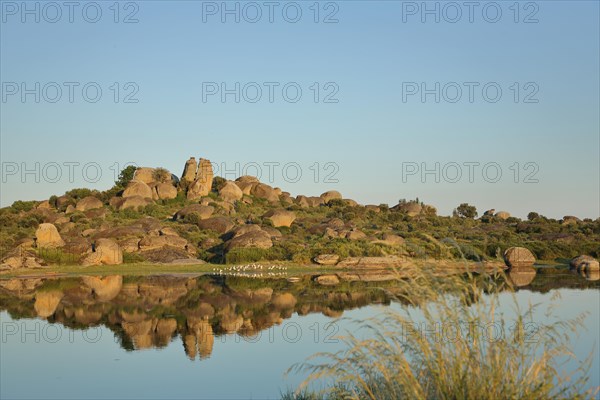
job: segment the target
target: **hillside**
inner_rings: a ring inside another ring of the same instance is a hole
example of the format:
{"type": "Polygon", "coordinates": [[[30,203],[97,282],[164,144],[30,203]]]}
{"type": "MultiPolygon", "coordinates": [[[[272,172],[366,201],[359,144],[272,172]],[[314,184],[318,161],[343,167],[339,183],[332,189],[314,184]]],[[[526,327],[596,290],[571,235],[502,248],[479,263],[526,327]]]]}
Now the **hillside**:
{"type": "Polygon", "coordinates": [[[392,207],[385,205],[361,205],[335,191],[329,191],[317,196],[297,196],[260,182],[255,177],[243,176],[231,182],[214,175],[209,160],[192,158],[186,162],[181,178],[162,168],[126,168],[113,188],[104,192],[87,189],[76,189],[44,201],[17,201],[12,206],[0,209],[1,271],[43,267],[49,265],[85,265],[147,263],[195,264],[202,263],[229,264],[269,260],[304,265],[312,263],[352,267],[366,261],[393,267],[401,260],[422,259],[440,259],[499,260],[506,249],[515,245],[529,248],[538,260],[557,261],[585,254],[598,258],[600,251],[600,220],[582,220],[568,216],[560,220],[549,219],[532,212],[527,220],[520,220],[503,211],[488,210],[479,219],[474,207],[464,204],[458,206],[453,217],[437,216],[435,207],[415,201],[403,201],[392,207]]]}

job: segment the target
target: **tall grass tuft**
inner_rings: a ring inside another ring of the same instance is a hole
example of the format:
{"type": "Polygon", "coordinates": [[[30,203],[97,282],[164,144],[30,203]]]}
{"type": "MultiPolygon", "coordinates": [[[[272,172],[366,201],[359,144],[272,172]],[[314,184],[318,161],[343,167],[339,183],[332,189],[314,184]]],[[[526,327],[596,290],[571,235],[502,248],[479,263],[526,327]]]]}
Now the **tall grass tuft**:
{"type": "Polygon", "coordinates": [[[570,344],[577,330],[581,328],[585,315],[579,315],[570,320],[551,322],[552,306],[546,312],[544,321],[533,321],[534,312],[542,305],[528,305],[524,308],[518,303],[511,285],[502,272],[492,275],[487,273],[439,276],[431,271],[415,269],[398,278],[399,291],[393,291],[402,307],[399,311],[387,310],[384,315],[357,322],[359,329],[340,337],[345,349],[336,353],[321,353],[313,355],[305,362],[293,365],[287,372],[310,373],[298,389],[303,398],[308,398],[306,390],[312,382],[331,387],[319,393],[322,398],[339,399],[523,399],[590,398],[599,392],[585,391],[592,356],[582,361],[575,360],[570,344]],[[514,316],[508,317],[497,310],[501,297],[508,297],[514,310],[514,316]],[[577,366],[568,374],[563,373],[567,362],[575,362],[577,366]]]}

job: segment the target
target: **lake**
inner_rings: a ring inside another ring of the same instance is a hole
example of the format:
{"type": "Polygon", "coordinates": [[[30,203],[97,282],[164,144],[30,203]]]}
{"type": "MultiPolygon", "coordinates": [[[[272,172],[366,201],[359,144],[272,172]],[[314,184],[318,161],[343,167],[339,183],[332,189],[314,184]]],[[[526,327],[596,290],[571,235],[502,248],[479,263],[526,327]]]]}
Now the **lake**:
{"type": "MultiPolygon", "coordinates": [[[[81,277],[38,277],[23,279],[0,280],[1,362],[0,398],[6,399],[164,398],[179,399],[252,399],[279,398],[280,393],[297,386],[305,377],[295,374],[283,376],[289,367],[315,353],[343,349],[336,336],[347,331],[356,332],[357,325],[352,321],[380,315],[387,309],[401,309],[400,304],[391,298],[395,283],[383,281],[362,281],[320,284],[310,276],[290,278],[282,275],[273,277],[261,276],[188,275],[81,277]]],[[[600,386],[600,354],[598,349],[600,286],[597,276],[581,276],[566,269],[554,268],[538,268],[536,273],[513,277],[518,289],[515,295],[520,305],[557,303],[549,319],[569,319],[582,312],[589,312],[574,344],[575,355],[581,360],[593,352],[590,386],[600,386]]],[[[546,323],[545,308],[534,315],[534,323],[546,323]]],[[[512,312],[506,300],[506,314],[512,312]]]]}

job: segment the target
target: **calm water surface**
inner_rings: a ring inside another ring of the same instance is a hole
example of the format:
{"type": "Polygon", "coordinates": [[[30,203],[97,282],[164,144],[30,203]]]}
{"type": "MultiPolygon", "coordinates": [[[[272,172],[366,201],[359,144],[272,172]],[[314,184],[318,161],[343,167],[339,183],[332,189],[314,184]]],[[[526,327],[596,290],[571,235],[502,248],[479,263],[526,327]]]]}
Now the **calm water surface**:
{"type": "MultiPolygon", "coordinates": [[[[376,316],[389,307],[400,308],[380,287],[393,288],[392,282],[346,282],[336,286],[322,286],[305,277],[299,282],[290,282],[286,279],[263,279],[204,275],[195,277],[178,276],[30,279],[0,280],[0,316],[2,327],[0,362],[0,395],[2,399],[166,398],[255,399],[278,398],[281,392],[296,386],[304,377],[296,375],[283,376],[288,367],[317,352],[342,349],[335,336],[357,328],[350,320],[376,316]],[[337,320],[341,316],[349,319],[337,320]]],[[[581,360],[593,352],[593,363],[590,375],[592,387],[600,385],[600,354],[598,348],[598,334],[600,330],[600,282],[565,271],[539,269],[537,275],[515,276],[515,282],[522,286],[515,296],[520,304],[547,304],[559,293],[552,316],[556,320],[572,318],[582,312],[590,313],[573,347],[581,360]]],[[[512,314],[510,295],[502,295],[506,314],[512,314]]],[[[547,322],[543,306],[533,321],[547,322]]]]}

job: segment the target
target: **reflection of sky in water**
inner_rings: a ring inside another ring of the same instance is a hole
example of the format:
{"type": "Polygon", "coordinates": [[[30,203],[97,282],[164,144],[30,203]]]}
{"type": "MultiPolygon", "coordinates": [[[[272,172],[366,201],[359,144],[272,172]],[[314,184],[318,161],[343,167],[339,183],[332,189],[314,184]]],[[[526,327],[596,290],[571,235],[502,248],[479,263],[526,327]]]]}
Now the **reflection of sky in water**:
{"type": "MultiPolygon", "coordinates": [[[[210,398],[278,398],[281,390],[298,385],[302,377],[293,375],[283,379],[283,373],[291,364],[305,360],[307,356],[320,351],[336,351],[341,346],[327,340],[327,335],[333,333],[332,327],[326,328],[331,319],[321,314],[295,315],[280,325],[261,332],[260,337],[241,339],[236,335],[216,337],[212,357],[201,361],[191,361],[185,356],[181,337],[176,337],[166,348],[126,352],[117,343],[112,332],[104,327],[88,329],[87,334],[91,342],[100,331],[99,341],[89,344],[83,338],[83,331],[73,331],[59,325],[62,335],[55,343],[35,342],[35,334],[29,333],[22,344],[20,335],[7,335],[7,326],[14,322],[5,311],[1,315],[3,330],[1,360],[1,398],[8,398],[210,398]]],[[[561,298],[552,314],[556,320],[572,318],[582,312],[589,312],[585,325],[587,329],[579,333],[574,349],[577,357],[582,358],[594,351],[593,367],[590,373],[592,386],[600,385],[600,354],[598,346],[600,290],[560,289],[561,298]]],[[[522,290],[516,293],[517,300],[523,305],[540,303],[541,307],[534,320],[545,321],[544,312],[555,291],[543,294],[522,290]]],[[[21,330],[26,327],[48,337],[55,337],[57,331],[43,320],[23,319],[15,322],[21,330]]],[[[370,306],[345,312],[343,317],[361,319],[373,316],[383,311],[385,306],[370,306]]],[[[354,331],[357,326],[346,321],[339,321],[340,333],[347,329],[354,331]]],[[[510,307],[504,307],[503,312],[511,316],[510,307]]],[[[502,301],[510,300],[505,293],[502,301]]]]}

